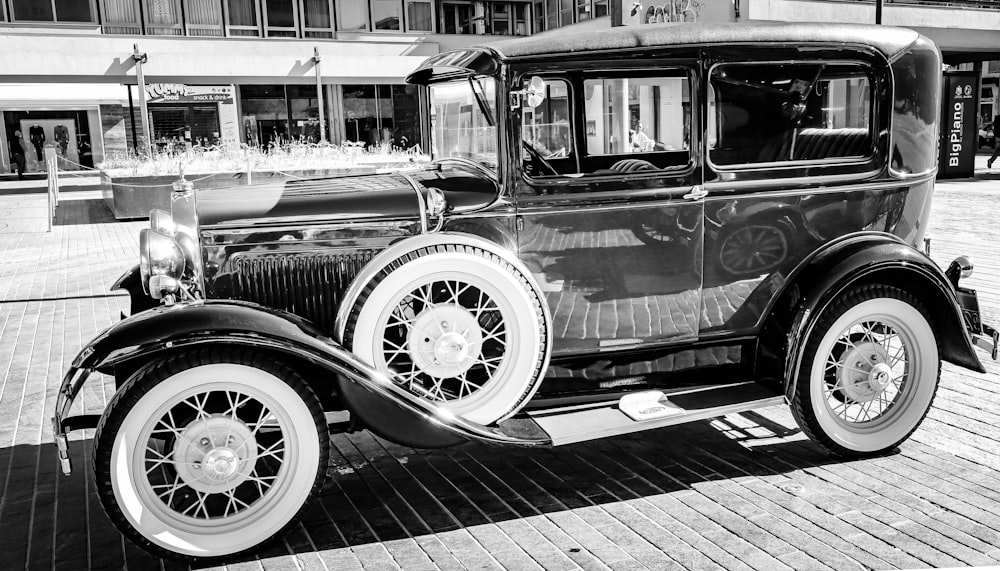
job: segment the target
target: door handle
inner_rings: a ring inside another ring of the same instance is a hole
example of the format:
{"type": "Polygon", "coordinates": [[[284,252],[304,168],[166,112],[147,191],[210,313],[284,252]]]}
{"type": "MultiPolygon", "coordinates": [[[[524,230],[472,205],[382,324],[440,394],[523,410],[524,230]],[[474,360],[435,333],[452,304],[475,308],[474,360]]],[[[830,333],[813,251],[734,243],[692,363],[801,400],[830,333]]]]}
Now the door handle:
{"type": "Polygon", "coordinates": [[[701,185],[696,185],[692,187],[690,192],[682,196],[683,199],[693,201],[702,199],[709,194],[701,185]]]}

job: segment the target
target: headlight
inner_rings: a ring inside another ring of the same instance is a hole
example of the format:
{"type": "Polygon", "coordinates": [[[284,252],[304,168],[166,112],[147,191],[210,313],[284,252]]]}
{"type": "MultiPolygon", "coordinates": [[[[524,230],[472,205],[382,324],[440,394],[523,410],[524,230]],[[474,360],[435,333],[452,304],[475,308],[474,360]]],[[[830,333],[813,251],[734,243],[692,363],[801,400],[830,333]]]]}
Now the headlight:
{"type": "MultiPolygon", "coordinates": [[[[140,273],[144,291],[157,299],[161,298],[163,289],[159,286],[150,289],[151,278],[162,276],[172,279],[168,280],[157,279],[157,284],[175,283],[182,275],[185,265],[185,259],[183,251],[174,239],[155,229],[145,229],[140,232],[140,273]]],[[[175,288],[165,288],[170,290],[175,288]]]]}

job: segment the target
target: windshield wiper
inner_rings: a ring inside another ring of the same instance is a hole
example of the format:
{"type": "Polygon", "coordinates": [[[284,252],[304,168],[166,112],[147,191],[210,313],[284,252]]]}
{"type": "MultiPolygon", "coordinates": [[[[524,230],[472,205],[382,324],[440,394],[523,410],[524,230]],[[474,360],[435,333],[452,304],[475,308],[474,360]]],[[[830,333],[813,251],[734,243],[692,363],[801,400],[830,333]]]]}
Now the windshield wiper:
{"type": "Polygon", "coordinates": [[[495,127],[496,125],[492,112],[485,95],[484,89],[479,80],[471,77],[469,79],[470,87],[476,99],[480,109],[486,119],[489,126],[495,127]]]}

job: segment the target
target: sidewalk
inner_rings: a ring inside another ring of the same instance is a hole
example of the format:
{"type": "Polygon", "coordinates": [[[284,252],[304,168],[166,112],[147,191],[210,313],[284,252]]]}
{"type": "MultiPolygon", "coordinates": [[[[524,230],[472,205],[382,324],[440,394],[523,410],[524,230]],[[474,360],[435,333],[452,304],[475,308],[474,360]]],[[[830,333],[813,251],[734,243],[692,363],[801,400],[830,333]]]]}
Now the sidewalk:
{"type": "MultiPolygon", "coordinates": [[[[315,508],[282,540],[256,558],[230,563],[227,569],[640,569],[837,570],[947,567],[1000,564],[1000,365],[987,361],[987,376],[944,365],[938,397],[924,424],[896,454],[872,460],[842,461],[823,456],[797,429],[786,406],[635,435],[547,450],[502,449],[476,444],[438,451],[412,450],[363,434],[335,436],[328,473],[333,476],[315,508]]],[[[127,310],[127,298],[107,291],[113,281],[138,259],[137,233],[147,222],[114,222],[96,191],[64,193],[52,232],[17,230],[39,208],[44,223],[45,193],[0,195],[0,371],[0,568],[79,569],[178,569],[184,566],[156,560],[122,539],[101,510],[91,473],[92,433],[77,436],[71,447],[75,471],[69,478],[59,472],[49,423],[61,375],[82,345],[127,310]]],[[[978,265],[967,285],[979,289],[986,319],[1000,325],[1000,162],[993,171],[977,170],[977,179],[938,183],[929,228],[934,259],[944,265],[961,252],[971,254],[978,265]]],[[[92,383],[82,399],[89,412],[99,412],[114,390],[109,378],[103,386],[92,383]]]]}

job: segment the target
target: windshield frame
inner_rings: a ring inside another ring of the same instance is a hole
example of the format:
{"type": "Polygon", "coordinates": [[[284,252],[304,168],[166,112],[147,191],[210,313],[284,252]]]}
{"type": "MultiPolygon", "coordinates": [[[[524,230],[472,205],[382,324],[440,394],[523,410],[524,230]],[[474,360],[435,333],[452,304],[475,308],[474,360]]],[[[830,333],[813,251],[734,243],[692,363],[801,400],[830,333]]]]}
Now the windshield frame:
{"type": "Polygon", "coordinates": [[[501,139],[498,110],[500,82],[494,75],[476,75],[470,74],[462,77],[455,77],[427,84],[427,96],[429,112],[430,152],[432,163],[451,162],[469,162],[489,172],[495,179],[498,175],[500,162],[500,145],[501,139]],[[437,133],[449,131],[447,126],[440,126],[441,117],[435,102],[435,90],[450,89],[460,90],[468,97],[464,102],[457,99],[441,104],[443,108],[458,103],[461,114],[472,113],[464,118],[469,123],[463,124],[463,116],[449,115],[450,120],[458,122],[458,126],[450,129],[459,131],[458,144],[462,144],[462,134],[474,135],[463,142],[468,146],[465,152],[447,154],[442,149],[448,146],[437,133]],[[474,132],[478,130],[492,131],[492,135],[487,139],[476,138],[474,132]],[[475,145],[483,145],[484,141],[488,150],[477,153],[471,148],[475,145]],[[488,149],[491,141],[493,149],[488,149]]]}

